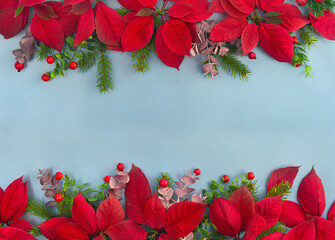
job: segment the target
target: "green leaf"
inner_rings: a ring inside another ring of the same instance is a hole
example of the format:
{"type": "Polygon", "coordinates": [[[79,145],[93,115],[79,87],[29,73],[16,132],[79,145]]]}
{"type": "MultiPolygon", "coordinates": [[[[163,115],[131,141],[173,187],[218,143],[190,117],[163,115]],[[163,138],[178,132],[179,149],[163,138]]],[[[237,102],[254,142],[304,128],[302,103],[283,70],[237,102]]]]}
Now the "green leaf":
{"type": "Polygon", "coordinates": [[[218,186],[218,190],[222,193],[226,192],[225,191],[225,186],[224,186],[220,184],[218,186]]]}
{"type": "Polygon", "coordinates": [[[155,11],[151,8],[143,8],[135,15],[138,16],[148,16],[152,15],[155,11]]]}
{"type": "Polygon", "coordinates": [[[63,55],[59,53],[56,53],[56,57],[59,59],[63,59],[63,55]]]}
{"type": "Polygon", "coordinates": [[[70,36],[68,36],[67,38],[66,36],[66,41],[71,48],[75,47],[74,46],[74,38],[70,36]]]}
{"type": "Polygon", "coordinates": [[[217,189],[217,184],[214,182],[213,181],[210,185],[210,188],[213,190],[217,189]]]}
{"type": "Polygon", "coordinates": [[[83,183],[79,185],[80,188],[84,188],[88,186],[90,184],[88,183],[83,183]]]}
{"type": "Polygon", "coordinates": [[[94,202],[99,200],[96,198],[89,197],[89,198],[86,199],[90,202],[94,202]]]}
{"type": "Polygon", "coordinates": [[[262,15],[265,17],[269,17],[278,16],[282,14],[283,13],[273,12],[269,11],[271,12],[267,12],[262,15]]]}
{"type": "Polygon", "coordinates": [[[67,50],[66,50],[63,52],[64,56],[65,56],[69,58],[71,57],[71,56],[67,50]]]}
{"type": "Polygon", "coordinates": [[[271,24],[278,25],[284,22],[282,19],[276,16],[272,16],[270,17],[266,17],[262,18],[268,23],[271,24]]]}
{"type": "Polygon", "coordinates": [[[16,17],[23,11],[24,7],[20,7],[16,9],[15,13],[15,17],[16,17]]]}

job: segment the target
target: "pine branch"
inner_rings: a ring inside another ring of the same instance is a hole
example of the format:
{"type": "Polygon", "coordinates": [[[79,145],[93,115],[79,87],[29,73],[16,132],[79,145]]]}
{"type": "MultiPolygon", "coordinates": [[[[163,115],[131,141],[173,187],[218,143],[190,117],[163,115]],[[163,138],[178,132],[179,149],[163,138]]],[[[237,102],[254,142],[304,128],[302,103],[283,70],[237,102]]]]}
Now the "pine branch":
{"type": "Polygon", "coordinates": [[[315,30],[310,23],[299,29],[300,33],[300,41],[299,43],[305,48],[311,49],[312,47],[316,47],[317,45],[318,40],[317,35],[315,30]]]}
{"type": "Polygon", "coordinates": [[[309,0],[306,5],[307,6],[310,13],[311,13],[316,17],[320,17],[324,16],[324,11],[329,11],[333,12],[335,8],[335,1],[333,0],[326,0],[323,2],[318,2],[313,0],[309,0]]]}
{"type": "Polygon", "coordinates": [[[100,53],[100,51],[96,51],[98,50],[94,51],[90,51],[86,53],[82,53],[82,56],[78,62],[78,67],[80,72],[83,73],[87,71],[95,65],[100,53]]]}
{"type": "Polygon", "coordinates": [[[40,230],[37,226],[33,226],[33,229],[29,231],[33,236],[38,237],[43,236],[42,232],[40,230]]]}
{"type": "Polygon", "coordinates": [[[287,199],[289,195],[292,191],[291,190],[291,186],[289,182],[282,183],[282,182],[277,185],[273,186],[267,193],[266,197],[278,196],[282,196],[282,199],[285,200],[287,199]]]}
{"type": "Polygon", "coordinates": [[[143,72],[143,73],[149,70],[149,65],[151,57],[151,53],[154,51],[154,45],[153,41],[150,41],[145,47],[136,51],[131,54],[132,58],[132,62],[134,62],[133,67],[134,70],[135,68],[135,72],[143,72]]]}
{"type": "Polygon", "coordinates": [[[52,210],[51,208],[46,207],[44,203],[40,200],[38,200],[30,198],[26,209],[27,212],[34,216],[36,216],[42,219],[49,219],[57,216],[52,210]]]}
{"type": "Polygon", "coordinates": [[[282,222],[277,222],[274,226],[267,230],[262,232],[256,239],[257,239],[257,240],[262,238],[272,233],[276,232],[280,232],[284,233],[288,232],[288,228],[281,223],[282,222]]]}
{"type": "Polygon", "coordinates": [[[249,79],[251,72],[250,68],[239,60],[238,60],[236,56],[228,55],[221,56],[217,55],[218,62],[219,64],[222,68],[224,70],[230,75],[234,78],[237,74],[239,76],[240,80],[245,81],[246,81],[249,79]]]}
{"type": "Polygon", "coordinates": [[[54,55],[54,49],[53,49],[45,44],[44,43],[40,43],[37,49],[36,50],[35,54],[38,61],[42,61],[47,57],[53,55],[54,55]]]}
{"type": "Polygon", "coordinates": [[[109,58],[106,52],[101,52],[101,54],[98,60],[97,71],[97,86],[99,89],[100,94],[108,92],[111,90],[113,90],[112,73],[111,63],[109,58]]]}

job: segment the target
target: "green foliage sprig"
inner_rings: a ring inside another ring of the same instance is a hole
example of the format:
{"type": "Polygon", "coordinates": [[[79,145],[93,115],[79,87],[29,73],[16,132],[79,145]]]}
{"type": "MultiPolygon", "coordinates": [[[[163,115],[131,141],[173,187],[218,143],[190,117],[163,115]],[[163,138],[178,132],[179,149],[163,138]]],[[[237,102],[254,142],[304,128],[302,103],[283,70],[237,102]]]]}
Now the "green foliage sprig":
{"type": "Polygon", "coordinates": [[[227,72],[230,76],[235,77],[236,75],[238,76],[240,80],[245,81],[249,80],[249,78],[251,74],[251,69],[246,65],[241,62],[237,57],[233,55],[228,52],[230,54],[222,56],[217,55],[216,57],[218,61],[219,64],[223,70],[227,72]]]}
{"type": "Polygon", "coordinates": [[[26,212],[32,215],[40,218],[46,220],[58,216],[52,208],[46,207],[44,202],[40,200],[35,200],[37,199],[30,198],[27,205],[26,212]]]}
{"type": "Polygon", "coordinates": [[[267,193],[266,197],[278,196],[282,196],[282,199],[285,200],[286,200],[291,192],[292,192],[291,189],[292,188],[289,182],[284,182],[286,183],[280,183],[277,185],[271,188],[267,193]]]}
{"type": "Polygon", "coordinates": [[[309,12],[313,14],[316,17],[320,17],[324,16],[324,11],[334,11],[335,7],[335,1],[333,0],[326,0],[322,2],[318,2],[314,0],[308,0],[306,5],[308,8],[309,12]]]}

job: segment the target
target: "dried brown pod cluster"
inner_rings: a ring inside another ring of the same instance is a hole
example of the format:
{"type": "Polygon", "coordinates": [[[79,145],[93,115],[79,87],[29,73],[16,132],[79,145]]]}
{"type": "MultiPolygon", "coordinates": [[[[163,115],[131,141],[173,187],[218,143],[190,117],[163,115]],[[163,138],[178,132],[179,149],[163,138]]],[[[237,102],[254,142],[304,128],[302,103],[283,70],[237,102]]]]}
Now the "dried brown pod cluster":
{"type": "Polygon", "coordinates": [[[36,40],[31,34],[29,30],[27,30],[26,33],[26,35],[22,37],[19,44],[21,48],[13,50],[13,52],[12,52],[16,59],[19,63],[24,64],[27,60],[27,62],[31,60],[31,56],[35,53],[36,49],[37,42],[36,40]]]}
{"type": "MultiPolygon", "coordinates": [[[[57,193],[58,193],[58,189],[60,185],[60,181],[55,178],[55,175],[51,174],[49,171],[49,169],[45,170],[47,171],[39,170],[39,171],[37,179],[41,180],[40,181],[40,183],[43,187],[42,190],[45,191],[45,196],[48,198],[54,198],[57,193]]],[[[50,201],[46,203],[47,208],[48,207],[54,206],[58,203],[55,201],[50,201]]]]}

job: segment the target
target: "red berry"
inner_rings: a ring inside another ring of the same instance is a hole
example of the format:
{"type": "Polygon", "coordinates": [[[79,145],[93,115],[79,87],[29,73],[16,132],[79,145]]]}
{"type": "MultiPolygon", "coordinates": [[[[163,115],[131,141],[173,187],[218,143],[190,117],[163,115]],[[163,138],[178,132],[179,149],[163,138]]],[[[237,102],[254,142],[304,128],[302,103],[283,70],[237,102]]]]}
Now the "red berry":
{"type": "Polygon", "coordinates": [[[293,36],[292,39],[294,45],[298,43],[299,41],[299,39],[297,37],[293,36]]]}
{"type": "Polygon", "coordinates": [[[163,180],[162,178],[159,182],[159,186],[162,188],[163,188],[167,187],[169,183],[168,184],[168,180],[163,178],[163,180]]]}
{"type": "Polygon", "coordinates": [[[48,56],[46,59],[47,63],[50,64],[54,63],[55,59],[53,56],[48,56]]]}
{"type": "Polygon", "coordinates": [[[228,175],[224,175],[222,178],[222,182],[226,183],[229,182],[229,176],[228,175]]]}
{"type": "Polygon", "coordinates": [[[61,202],[63,200],[63,196],[60,194],[56,194],[54,198],[55,201],[57,202],[61,202]]]}
{"type": "Polygon", "coordinates": [[[314,0],[319,3],[320,3],[320,4],[324,2],[326,0],[314,0]]]}
{"type": "Polygon", "coordinates": [[[248,172],[247,174],[247,178],[248,180],[252,180],[256,177],[255,176],[253,172],[248,172]]]}
{"type": "Polygon", "coordinates": [[[42,79],[44,82],[48,82],[50,80],[50,76],[46,74],[43,74],[42,77],[42,79]]]}
{"type": "Polygon", "coordinates": [[[104,181],[106,182],[104,183],[109,183],[109,182],[111,178],[111,176],[107,176],[109,175],[105,176],[104,181]]]}
{"type": "Polygon", "coordinates": [[[302,6],[306,5],[307,1],[308,0],[296,0],[297,5],[302,6]]]}
{"type": "Polygon", "coordinates": [[[16,61],[14,65],[15,69],[17,69],[18,73],[19,72],[24,68],[24,63],[19,63],[21,62],[16,61]]]}
{"type": "Polygon", "coordinates": [[[77,67],[77,62],[72,61],[72,62],[69,63],[69,67],[71,70],[75,70],[77,67]]]}
{"type": "Polygon", "coordinates": [[[296,64],[295,67],[300,67],[302,65],[300,64],[296,64]]]}
{"type": "Polygon", "coordinates": [[[55,179],[57,180],[61,180],[63,177],[63,173],[59,172],[58,171],[55,175],[55,179]]]}
{"type": "Polygon", "coordinates": [[[248,54],[249,58],[250,59],[256,59],[256,54],[253,52],[251,52],[248,54]]]}
{"type": "Polygon", "coordinates": [[[198,168],[196,169],[194,169],[194,174],[198,176],[199,175],[201,174],[201,170],[198,168]]]}
{"type": "Polygon", "coordinates": [[[123,171],[125,168],[124,164],[123,163],[119,163],[117,166],[117,168],[119,171],[123,171]]]}

